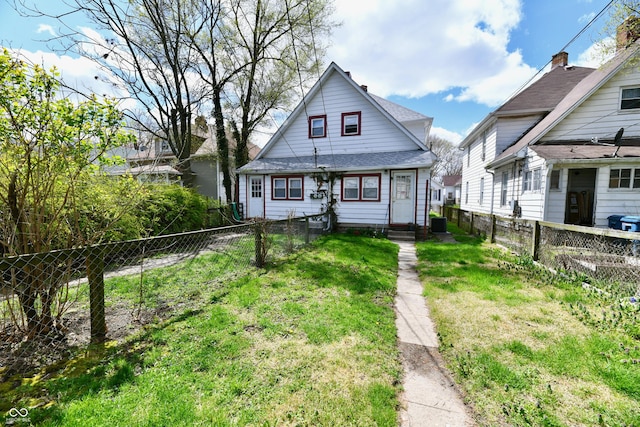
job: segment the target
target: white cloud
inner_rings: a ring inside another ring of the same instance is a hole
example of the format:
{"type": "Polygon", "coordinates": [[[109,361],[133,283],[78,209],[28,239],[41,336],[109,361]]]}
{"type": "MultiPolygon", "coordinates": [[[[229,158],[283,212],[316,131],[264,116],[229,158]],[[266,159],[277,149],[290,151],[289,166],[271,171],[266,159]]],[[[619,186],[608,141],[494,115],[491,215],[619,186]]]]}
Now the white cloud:
{"type": "MultiPolygon", "coordinates": [[[[119,98],[124,97],[126,93],[100,77],[101,73],[96,64],[87,58],[77,57],[76,58],[66,55],[60,55],[50,52],[37,51],[33,52],[22,49],[15,52],[30,63],[39,65],[48,70],[55,67],[60,74],[61,79],[66,85],[76,89],[85,94],[95,93],[99,96],[105,96],[119,98]]],[[[120,106],[123,108],[131,105],[128,100],[120,106]]]]}
{"type": "Polygon", "coordinates": [[[463,136],[456,132],[450,131],[446,129],[438,127],[432,127],[430,133],[432,135],[437,136],[452,142],[457,145],[463,140],[463,136]]]}
{"type": "Polygon", "coordinates": [[[36,31],[36,33],[40,34],[41,33],[47,33],[51,35],[52,36],[56,36],[56,34],[52,26],[51,25],[41,24],[40,24],[36,31]]]}
{"type": "Polygon", "coordinates": [[[470,2],[466,0],[398,0],[391,2],[380,0],[370,0],[364,8],[355,2],[336,2],[336,17],[343,25],[334,31],[334,43],[328,53],[328,59],[335,62],[344,69],[352,71],[353,79],[362,84],[367,84],[372,92],[382,96],[396,95],[418,97],[460,88],[460,96],[452,99],[468,100],[492,106],[505,100],[519,84],[536,71],[522,62],[520,52],[507,52],[510,32],[521,22],[521,2],[517,0],[492,0],[481,2],[470,2]]]}
{"type": "Polygon", "coordinates": [[[593,44],[578,56],[575,65],[596,68],[603,64],[611,58],[615,51],[615,38],[607,38],[601,42],[593,44]]]}

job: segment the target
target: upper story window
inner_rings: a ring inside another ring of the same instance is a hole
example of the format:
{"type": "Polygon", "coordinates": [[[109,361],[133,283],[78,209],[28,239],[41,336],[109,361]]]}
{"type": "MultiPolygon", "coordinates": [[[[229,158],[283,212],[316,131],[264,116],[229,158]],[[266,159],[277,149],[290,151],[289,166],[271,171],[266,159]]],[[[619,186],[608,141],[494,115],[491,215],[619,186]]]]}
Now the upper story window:
{"type": "Polygon", "coordinates": [[[326,122],[326,115],[322,115],[318,116],[313,116],[309,117],[309,138],[321,138],[326,137],[326,131],[327,127],[326,122]]]}
{"type": "Polygon", "coordinates": [[[352,175],[344,176],[342,180],[342,201],[380,201],[380,174],[376,175],[352,175]]]}
{"type": "Polygon", "coordinates": [[[361,135],[361,112],[352,112],[350,113],[342,113],[342,136],[361,135]]]}
{"type": "Polygon", "coordinates": [[[609,188],[614,189],[618,188],[623,189],[636,188],[640,188],[640,168],[634,170],[630,168],[626,168],[622,169],[611,169],[610,172],[609,188]]]}
{"type": "Polygon", "coordinates": [[[481,160],[484,161],[485,161],[486,155],[486,150],[487,134],[488,133],[484,132],[482,137],[481,156],[481,160]]]}
{"type": "Polygon", "coordinates": [[[300,176],[289,176],[287,177],[272,177],[272,199],[277,200],[303,200],[303,178],[300,176]]]}
{"type": "Polygon", "coordinates": [[[621,94],[621,101],[620,108],[621,110],[634,109],[640,108],[640,86],[635,88],[630,88],[622,89],[621,94]]]}

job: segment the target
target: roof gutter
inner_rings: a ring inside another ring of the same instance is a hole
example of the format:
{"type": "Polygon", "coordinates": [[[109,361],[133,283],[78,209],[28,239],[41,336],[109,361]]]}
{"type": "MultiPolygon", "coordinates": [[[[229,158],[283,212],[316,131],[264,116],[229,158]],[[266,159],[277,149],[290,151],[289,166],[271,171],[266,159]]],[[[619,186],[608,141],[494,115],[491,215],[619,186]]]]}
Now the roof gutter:
{"type": "Polygon", "coordinates": [[[505,157],[497,161],[488,164],[485,168],[488,171],[494,171],[498,168],[506,165],[512,162],[524,159],[526,156],[527,151],[527,147],[525,147],[516,152],[505,157]]]}

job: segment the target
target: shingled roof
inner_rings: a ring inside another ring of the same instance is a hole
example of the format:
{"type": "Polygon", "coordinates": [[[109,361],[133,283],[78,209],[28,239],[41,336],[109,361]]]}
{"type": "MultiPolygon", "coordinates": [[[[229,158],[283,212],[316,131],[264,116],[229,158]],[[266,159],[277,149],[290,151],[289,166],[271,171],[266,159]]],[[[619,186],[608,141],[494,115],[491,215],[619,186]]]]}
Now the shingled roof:
{"type": "MultiPolygon", "coordinates": [[[[583,102],[617,73],[631,56],[637,54],[640,48],[640,42],[636,42],[635,46],[632,46],[620,52],[607,63],[598,69],[593,71],[577,83],[562,99],[550,113],[520,139],[503,151],[488,167],[494,168],[509,161],[513,158],[518,156],[523,149],[539,142],[543,136],[573,111],[583,102]]],[[[544,153],[545,149],[539,152],[544,153]]]]}
{"type": "Polygon", "coordinates": [[[538,80],[508,101],[496,110],[496,115],[501,115],[506,113],[511,114],[517,112],[533,112],[537,111],[544,112],[548,112],[554,109],[558,104],[577,84],[587,76],[592,73],[595,69],[586,67],[564,66],[559,66],[546,73],[538,80]]]}

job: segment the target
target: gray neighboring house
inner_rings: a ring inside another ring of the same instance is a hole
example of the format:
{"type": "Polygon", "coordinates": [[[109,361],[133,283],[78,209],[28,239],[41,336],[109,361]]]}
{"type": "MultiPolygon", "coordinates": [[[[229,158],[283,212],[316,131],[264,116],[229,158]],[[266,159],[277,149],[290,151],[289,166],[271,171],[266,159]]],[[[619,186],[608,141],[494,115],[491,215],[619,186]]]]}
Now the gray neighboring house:
{"type": "MultiPolygon", "coordinates": [[[[215,135],[215,127],[206,123],[204,119],[199,117],[192,126],[192,145],[191,166],[194,182],[194,187],[199,194],[226,202],[225,191],[222,182],[222,176],[215,135]]],[[[181,184],[181,174],[175,167],[177,159],[171,150],[167,141],[162,139],[154,139],[146,143],[140,143],[136,148],[128,147],[125,154],[121,156],[126,158],[128,167],[119,173],[129,172],[142,181],[151,182],[181,184]]],[[[252,159],[260,149],[253,144],[249,144],[249,158],[252,159]]],[[[232,195],[235,190],[235,173],[232,169],[232,195]]],[[[235,142],[230,138],[230,155],[233,151],[235,142]]]]}

